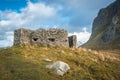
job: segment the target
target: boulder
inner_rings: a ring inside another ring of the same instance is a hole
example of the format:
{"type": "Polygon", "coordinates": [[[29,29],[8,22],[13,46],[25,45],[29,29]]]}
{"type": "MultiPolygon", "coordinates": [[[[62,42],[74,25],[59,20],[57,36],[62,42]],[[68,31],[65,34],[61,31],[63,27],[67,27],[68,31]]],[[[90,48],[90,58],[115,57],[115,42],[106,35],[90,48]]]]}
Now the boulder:
{"type": "Polygon", "coordinates": [[[58,61],[52,64],[46,65],[46,68],[53,69],[54,69],[54,73],[58,75],[63,76],[70,68],[68,64],[64,62],[60,61],[58,61]]]}

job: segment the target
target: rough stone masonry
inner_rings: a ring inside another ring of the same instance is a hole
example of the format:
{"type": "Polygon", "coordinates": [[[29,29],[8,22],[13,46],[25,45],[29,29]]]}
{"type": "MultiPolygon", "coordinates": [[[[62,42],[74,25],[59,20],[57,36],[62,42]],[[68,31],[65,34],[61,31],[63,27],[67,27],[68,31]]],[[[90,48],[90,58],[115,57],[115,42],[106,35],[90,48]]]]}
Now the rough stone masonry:
{"type": "Polygon", "coordinates": [[[77,38],[76,40],[76,35],[74,35],[70,37],[68,37],[68,32],[66,30],[62,29],[60,29],[52,28],[48,30],[42,29],[35,30],[31,30],[20,28],[22,29],[18,29],[14,31],[14,45],[32,45],[47,46],[57,46],[72,47],[76,47],[76,42],[77,38]]]}

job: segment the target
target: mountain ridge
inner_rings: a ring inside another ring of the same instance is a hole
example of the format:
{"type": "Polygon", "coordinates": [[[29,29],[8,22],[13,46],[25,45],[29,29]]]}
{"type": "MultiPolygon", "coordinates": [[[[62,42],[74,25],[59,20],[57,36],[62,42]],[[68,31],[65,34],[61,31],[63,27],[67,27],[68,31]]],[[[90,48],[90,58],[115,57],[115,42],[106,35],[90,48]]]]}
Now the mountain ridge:
{"type": "Polygon", "coordinates": [[[116,1],[112,3],[108,6],[106,8],[102,8],[99,12],[97,16],[94,20],[93,22],[92,33],[90,38],[87,43],[83,44],[82,47],[97,49],[120,49],[120,0],[116,0],[116,1]]]}

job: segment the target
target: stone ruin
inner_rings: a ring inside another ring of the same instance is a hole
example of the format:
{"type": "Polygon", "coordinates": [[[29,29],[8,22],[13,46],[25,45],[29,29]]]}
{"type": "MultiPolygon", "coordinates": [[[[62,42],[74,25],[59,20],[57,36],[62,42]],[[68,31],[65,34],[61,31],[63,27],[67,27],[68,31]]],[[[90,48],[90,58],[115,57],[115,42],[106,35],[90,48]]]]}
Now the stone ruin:
{"type": "Polygon", "coordinates": [[[76,47],[76,39],[77,41],[76,36],[77,35],[75,35],[68,37],[68,32],[66,30],[62,29],[60,29],[52,28],[48,30],[42,29],[35,30],[31,30],[20,28],[22,29],[18,29],[14,31],[14,45],[32,45],[47,46],[57,46],[72,47],[76,47]]]}

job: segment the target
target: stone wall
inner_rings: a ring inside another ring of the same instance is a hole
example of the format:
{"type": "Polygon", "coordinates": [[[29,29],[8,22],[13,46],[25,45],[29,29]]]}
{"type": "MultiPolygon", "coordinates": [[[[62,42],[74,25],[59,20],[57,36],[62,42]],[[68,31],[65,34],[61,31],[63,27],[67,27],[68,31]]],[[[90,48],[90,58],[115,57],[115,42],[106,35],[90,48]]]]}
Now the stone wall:
{"type": "Polygon", "coordinates": [[[15,30],[14,33],[14,45],[21,44],[30,44],[30,35],[32,31],[33,30],[23,29],[17,29],[19,30],[15,30]]]}
{"type": "MultiPolygon", "coordinates": [[[[38,45],[42,46],[40,45],[44,46],[42,45],[47,46],[62,46],[69,47],[70,42],[68,41],[71,39],[72,39],[71,43],[72,44],[75,46],[76,44],[76,38],[73,39],[73,38],[68,38],[68,32],[66,30],[62,29],[50,28],[52,29],[47,30],[43,29],[39,29],[34,31],[25,29],[19,29],[14,31],[14,45],[18,45],[23,44],[28,45],[26,44],[33,45],[38,45]]],[[[73,45],[70,45],[70,47],[71,46],[73,45]]]]}
{"type": "Polygon", "coordinates": [[[20,44],[21,33],[21,29],[17,29],[19,30],[15,30],[14,33],[14,45],[20,44]]]}
{"type": "Polygon", "coordinates": [[[77,38],[76,35],[71,35],[73,36],[68,37],[69,41],[69,47],[76,47],[77,40],[76,42],[77,38]]]}

